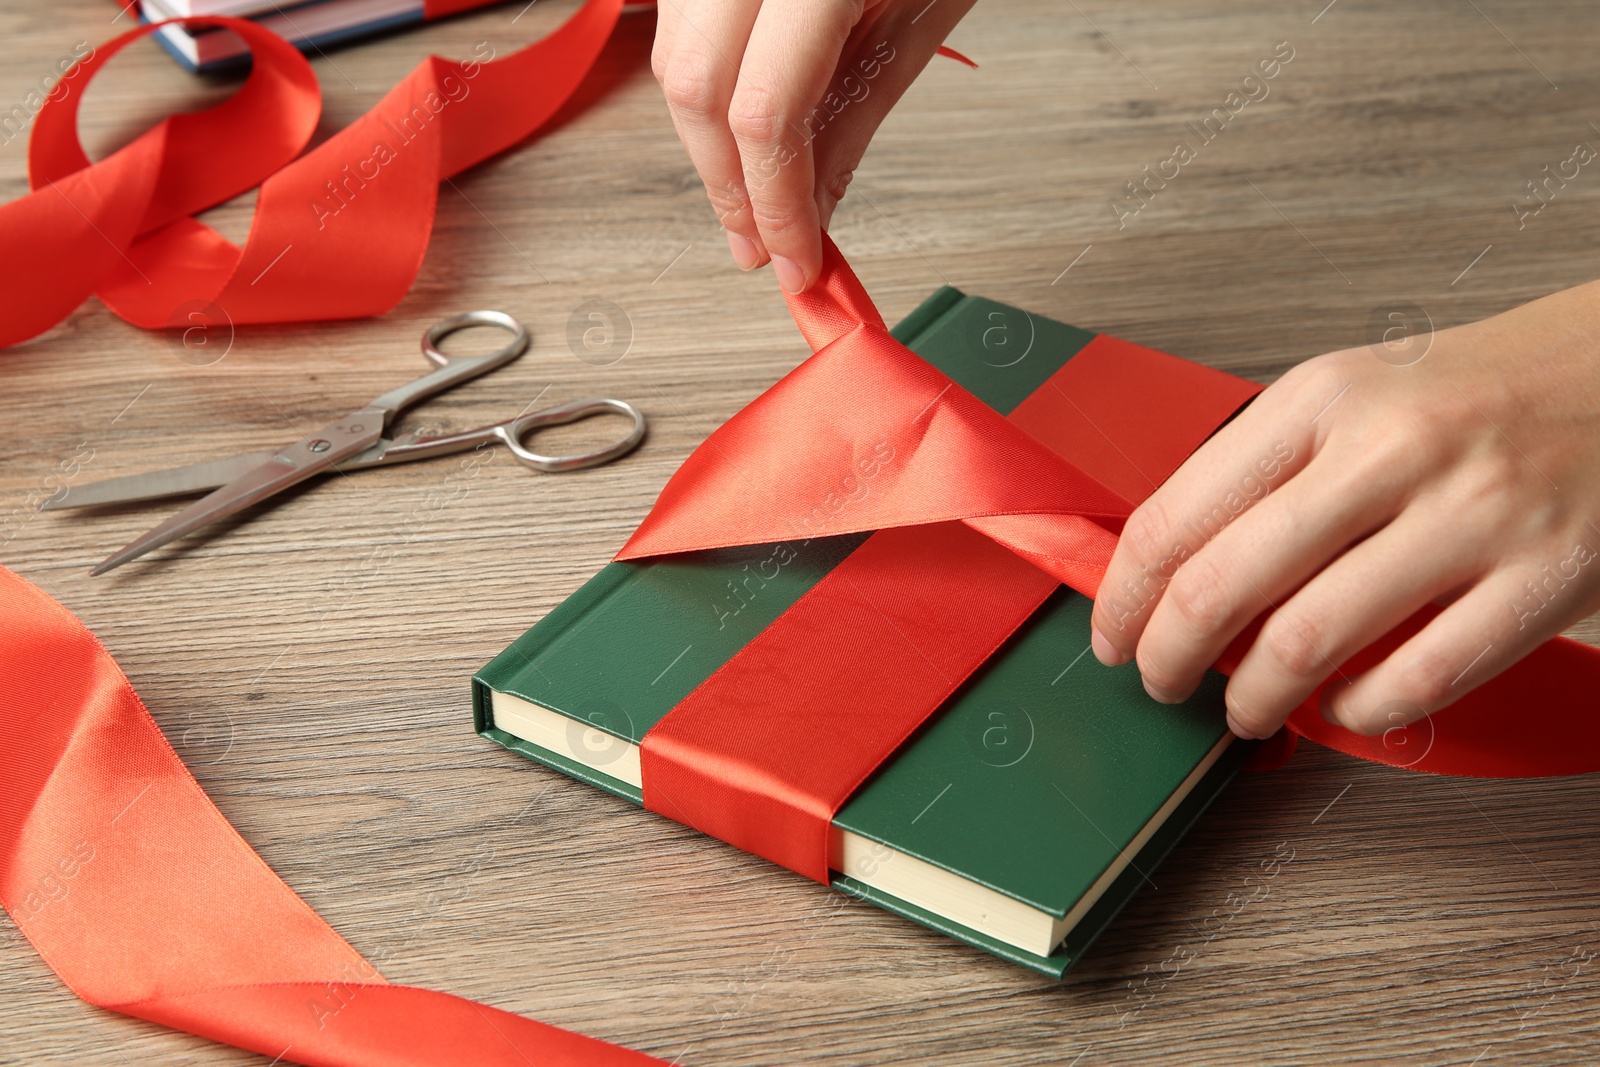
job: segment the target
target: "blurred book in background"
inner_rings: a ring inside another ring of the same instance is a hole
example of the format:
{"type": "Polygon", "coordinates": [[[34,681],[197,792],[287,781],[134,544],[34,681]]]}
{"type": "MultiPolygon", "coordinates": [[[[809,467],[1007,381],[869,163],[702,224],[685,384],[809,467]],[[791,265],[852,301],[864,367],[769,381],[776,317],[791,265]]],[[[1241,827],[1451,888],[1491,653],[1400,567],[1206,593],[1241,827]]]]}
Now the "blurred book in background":
{"type": "MultiPolygon", "coordinates": [[[[147,23],[190,16],[232,16],[249,18],[283,37],[304,52],[310,53],[424,21],[424,0],[316,0],[294,4],[275,3],[270,0],[140,0],[140,18],[147,23]]],[[[185,68],[198,74],[245,69],[249,66],[249,51],[241,37],[226,29],[198,29],[192,32],[179,25],[168,25],[154,32],[159,43],[185,68]]]]}
{"type": "MultiPolygon", "coordinates": [[[[422,23],[428,18],[423,0],[304,0],[294,3],[275,3],[271,0],[139,0],[141,22],[150,23],[192,16],[231,16],[248,18],[280,35],[302,51],[313,55],[354,41],[422,23]]],[[[197,73],[227,72],[249,69],[249,50],[241,38],[229,30],[212,28],[190,31],[181,25],[167,25],[154,32],[157,40],[184,68],[197,73]]],[[[451,12],[474,6],[486,6],[498,0],[467,0],[450,4],[451,12]]]]}

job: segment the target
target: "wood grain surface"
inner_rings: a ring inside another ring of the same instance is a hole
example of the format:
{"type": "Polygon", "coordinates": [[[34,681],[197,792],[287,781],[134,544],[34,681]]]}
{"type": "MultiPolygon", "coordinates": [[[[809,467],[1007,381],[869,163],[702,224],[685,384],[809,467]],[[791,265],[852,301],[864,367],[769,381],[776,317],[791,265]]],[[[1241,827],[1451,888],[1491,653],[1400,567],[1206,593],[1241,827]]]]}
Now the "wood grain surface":
{"type": "MultiPolygon", "coordinates": [[[[1456,781],[1373,766],[1304,745],[1286,770],[1241,779],[1067,980],[1050,982],[768,865],[507,753],[471,732],[467,678],[608,560],[694,445],[805,354],[771,276],[734,268],[647,67],[653,16],[628,15],[582,100],[551,133],[443,185],[432,249],[405,302],[377,320],[217,331],[204,351],[124,324],[92,299],[48,335],[0,355],[0,558],[73,609],[103,638],[215,802],[278,872],[392,980],[444,989],[699,1067],[769,1064],[1542,1064],[1596,1060],[1600,796],[1593,781],[1456,781]],[[519,362],[426,408],[427,424],[464,429],[540,404],[602,394],[636,401],[653,420],[645,447],[613,467],[565,476],[531,474],[501,453],[469,479],[448,460],[330,479],[97,580],[88,566],[156,521],[163,508],[33,514],[27,506],[68,457],[85,455],[80,482],[282,443],[419,372],[418,333],[436,318],[471,307],[503,308],[531,324],[533,349],[519,362]],[[620,308],[617,360],[575,357],[568,322],[591,299],[620,308]],[[1293,855],[1263,882],[1263,860],[1293,855]]],[[[1581,140],[1600,145],[1600,78],[1592,3],[1476,2],[984,0],[950,39],[982,68],[934,62],[885,125],[837,216],[833,231],[891,322],[944,282],[1266,381],[1304,357],[1369,341],[1369,321],[1406,304],[1443,328],[1594,277],[1600,237],[1600,173],[1588,168],[1521,230],[1510,203],[1581,140]],[[1295,57],[1255,102],[1121,230],[1108,204],[1285,40],[1295,57]]],[[[260,1058],[87,1007],[63,987],[8,921],[0,921],[0,1061],[10,1064],[256,1064],[260,1058]]],[[[359,115],[428,51],[464,56],[486,39],[502,54],[551,30],[573,3],[509,4],[314,60],[326,96],[321,138],[359,115]]],[[[92,154],[109,152],[163,115],[224,96],[231,84],[188,77],[147,41],[118,57],[89,93],[81,125],[92,154]]],[[[58,58],[129,25],[106,0],[0,6],[0,112],[17,103],[58,58]]],[[[0,197],[25,192],[25,137],[0,143],[0,197]]],[[[248,196],[207,218],[242,240],[254,202],[248,196]]],[[[1512,709],[1506,728],[1541,730],[1539,707],[1512,709]]]]}

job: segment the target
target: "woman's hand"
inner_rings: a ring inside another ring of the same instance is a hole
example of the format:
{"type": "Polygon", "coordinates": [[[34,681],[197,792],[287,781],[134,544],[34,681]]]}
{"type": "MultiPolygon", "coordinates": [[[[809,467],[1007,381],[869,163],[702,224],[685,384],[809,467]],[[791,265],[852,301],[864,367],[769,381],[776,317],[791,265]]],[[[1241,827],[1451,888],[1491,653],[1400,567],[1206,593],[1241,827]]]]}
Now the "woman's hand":
{"type": "Polygon", "coordinates": [[[783,289],[793,294],[813,285],[821,266],[821,235],[878,125],[975,0],[855,0],[661,0],[651,66],[664,90],[676,128],[703,182],[739,266],[749,271],[770,261],[783,289]]]}
{"type": "Polygon", "coordinates": [[[1136,660],[1149,693],[1165,703],[1183,699],[1245,626],[1265,612],[1265,623],[1229,680],[1226,698],[1230,727],[1242,737],[1267,737],[1327,678],[1322,714],[1359,733],[1374,734],[1442,709],[1600,605],[1600,287],[1600,281],[1552,295],[1493,318],[1411,340],[1408,348],[1378,345],[1326,354],[1294,368],[1209,441],[1134,513],[1114,554],[1095,606],[1093,648],[1102,663],[1136,660]],[[1374,669],[1349,679],[1337,667],[1429,602],[1450,606],[1374,669]]]}

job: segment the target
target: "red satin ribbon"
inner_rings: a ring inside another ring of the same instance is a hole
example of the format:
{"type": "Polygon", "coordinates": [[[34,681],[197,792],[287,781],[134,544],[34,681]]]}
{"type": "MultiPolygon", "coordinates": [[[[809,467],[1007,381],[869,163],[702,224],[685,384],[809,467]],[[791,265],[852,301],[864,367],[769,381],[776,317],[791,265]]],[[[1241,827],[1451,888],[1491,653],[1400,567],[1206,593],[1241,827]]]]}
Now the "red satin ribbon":
{"type": "MultiPolygon", "coordinates": [[[[456,1064],[646,1065],[661,1061],[446,994],[389,984],[260,861],[213,806],[161,735],[110,656],[74,617],[16,575],[0,569],[0,737],[7,765],[0,791],[0,902],[68,987],[91,1003],[295,1063],[349,1067],[456,1064]]],[[[252,73],[237,94],[207,111],[171,117],[99,163],[89,163],[76,137],[78,100],[99,67],[150,26],[123,34],[71,71],[36,119],[29,150],[31,194],[0,208],[0,345],[27,339],[61,320],[92,292],[131,323],[159,328],[189,302],[209,302],[234,323],[360,316],[386,311],[409,289],[428,242],[438,182],[529,135],[563,104],[588,72],[616,21],[621,0],[590,0],[557,33],[496,63],[465,64],[429,57],[364,117],[297,161],[321,108],[317,85],[305,58],[273,33],[237,19],[186,19],[190,28],[228,27],[253,49],[252,73]],[[242,250],[190,216],[261,183],[255,223],[242,250]]]]}
{"type": "MultiPolygon", "coordinates": [[[[669,481],[652,512],[617,557],[624,558],[794,539],[804,517],[851,482],[862,456],[888,441],[895,458],[876,473],[865,496],[835,511],[827,532],[880,531],[664,718],[644,739],[641,755],[646,806],[826,883],[828,825],[849,795],[1047,596],[1058,579],[1092,597],[1124,517],[1257,388],[1246,382],[1110,338],[1097,338],[1007,418],[987,407],[894,340],[831,241],[820,285],[789,304],[815,355],[713,433],[669,481]]],[[[1588,704],[1600,685],[1600,650],[1558,637],[1436,718],[1378,737],[1362,737],[1320,719],[1314,697],[1290,718],[1289,730],[1360,758],[1446,774],[1513,777],[1582,773],[1600,769],[1600,721],[1588,704]]],[[[1380,660],[1434,615],[1431,609],[1380,639],[1342,668],[1347,676],[1380,660]]]]}
{"type": "Polygon", "coordinates": [[[236,324],[358,317],[383,313],[403,298],[419,270],[430,236],[439,182],[532,135],[569,99],[590,69],[616,23],[622,0],[590,0],[553,34],[500,60],[482,63],[428,57],[366,114],[305,155],[299,155],[316,126],[321,96],[309,63],[290,44],[254,23],[229,17],[180,20],[189,28],[226,27],[246,40],[254,54],[250,76],[236,95],[205,111],[170,117],[102,161],[90,163],[77,138],[77,109],[88,82],[122,47],[157,28],[143,25],[109,42],[68,72],[36,118],[29,149],[30,194],[0,207],[0,347],[48,330],[93,293],[124,319],[149,329],[173,325],[175,314],[207,304],[212,316],[236,324]],[[242,249],[191,216],[260,185],[252,231],[242,249]]]}
{"type": "Polygon", "coordinates": [[[668,482],[650,514],[618,555],[620,559],[791,539],[803,518],[837,491],[860,457],[880,441],[892,446],[896,456],[867,496],[830,522],[830,533],[848,533],[959,520],[1028,559],[1061,581],[1092,593],[1131,505],[1127,501],[1000,415],[893,339],[859,283],[829,241],[823,272],[814,290],[790,300],[792,312],[816,354],[713,433],[668,482]]]}
{"type": "Polygon", "coordinates": [[[5,777],[0,783],[0,901],[43,958],[78,996],[93,1004],[291,1062],[332,1067],[595,1065],[642,1067],[662,1061],[443,993],[390,984],[265,865],[215,808],[167,742],[111,656],[73,615],[20,577],[0,567],[0,748],[5,754],[5,777]]]}
{"type": "Polygon", "coordinates": [[[830,820],[859,785],[1064,582],[1092,592],[1130,508],[1257,390],[1254,384],[1109,337],[1096,339],[1005,418],[895,341],[841,256],[830,243],[818,288],[790,302],[802,331],[817,353],[713,434],[668,483],[655,508],[620,554],[624,558],[705,546],[805,539],[800,522],[833,496],[850,502],[828,509],[827,532],[878,531],[649,731],[641,746],[645,806],[826,884],[830,820]],[[1141,430],[1127,449],[1103,435],[1101,425],[1141,430]],[[1101,481],[1061,457],[1086,456],[1106,473],[1101,481]],[[886,454],[868,482],[859,477],[860,462],[886,454]]]}

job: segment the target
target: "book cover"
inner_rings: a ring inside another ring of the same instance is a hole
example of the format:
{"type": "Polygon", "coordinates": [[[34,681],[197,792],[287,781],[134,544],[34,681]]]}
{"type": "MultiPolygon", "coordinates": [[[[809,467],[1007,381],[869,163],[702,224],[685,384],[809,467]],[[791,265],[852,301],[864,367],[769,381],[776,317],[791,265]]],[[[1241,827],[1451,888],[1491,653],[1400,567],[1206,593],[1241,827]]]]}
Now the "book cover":
{"type": "MultiPolygon", "coordinates": [[[[1105,668],[1088,652],[1090,600],[1063,586],[836,814],[831,862],[835,887],[1040,972],[1060,976],[1084,951],[1237,770],[1247,746],[1229,744],[1222,701],[1224,679],[1213,673],[1185,705],[1160,705],[1145,695],[1135,666],[1105,668]]],[[[825,514],[814,519],[814,536],[783,543],[610,564],[484,668],[474,679],[474,711],[478,732],[510,749],[638,804],[641,800],[638,746],[651,727],[858,546],[868,535],[829,536],[825,514]]],[[[1093,338],[1094,334],[946,287],[935,293],[893,331],[899,340],[998,411],[1008,413],[1093,338]]]]}
{"type": "MultiPolygon", "coordinates": [[[[148,23],[194,15],[225,15],[252,19],[288,40],[304,53],[313,54],[425,22],[426,16],[422,0],[304,0],[294,5],[281,5],[263,0],[140,0],[140,22],[148,23]]],[[[179,64],[192,73],[208,74],[241,72],[249,68],[249,49],[240,37],[225,29],[203,29],[191,32],[179,24],[159,28],[153,36],[179,64]]],[[[481,7],[499,0],[481,0],[481,7]]]]}

